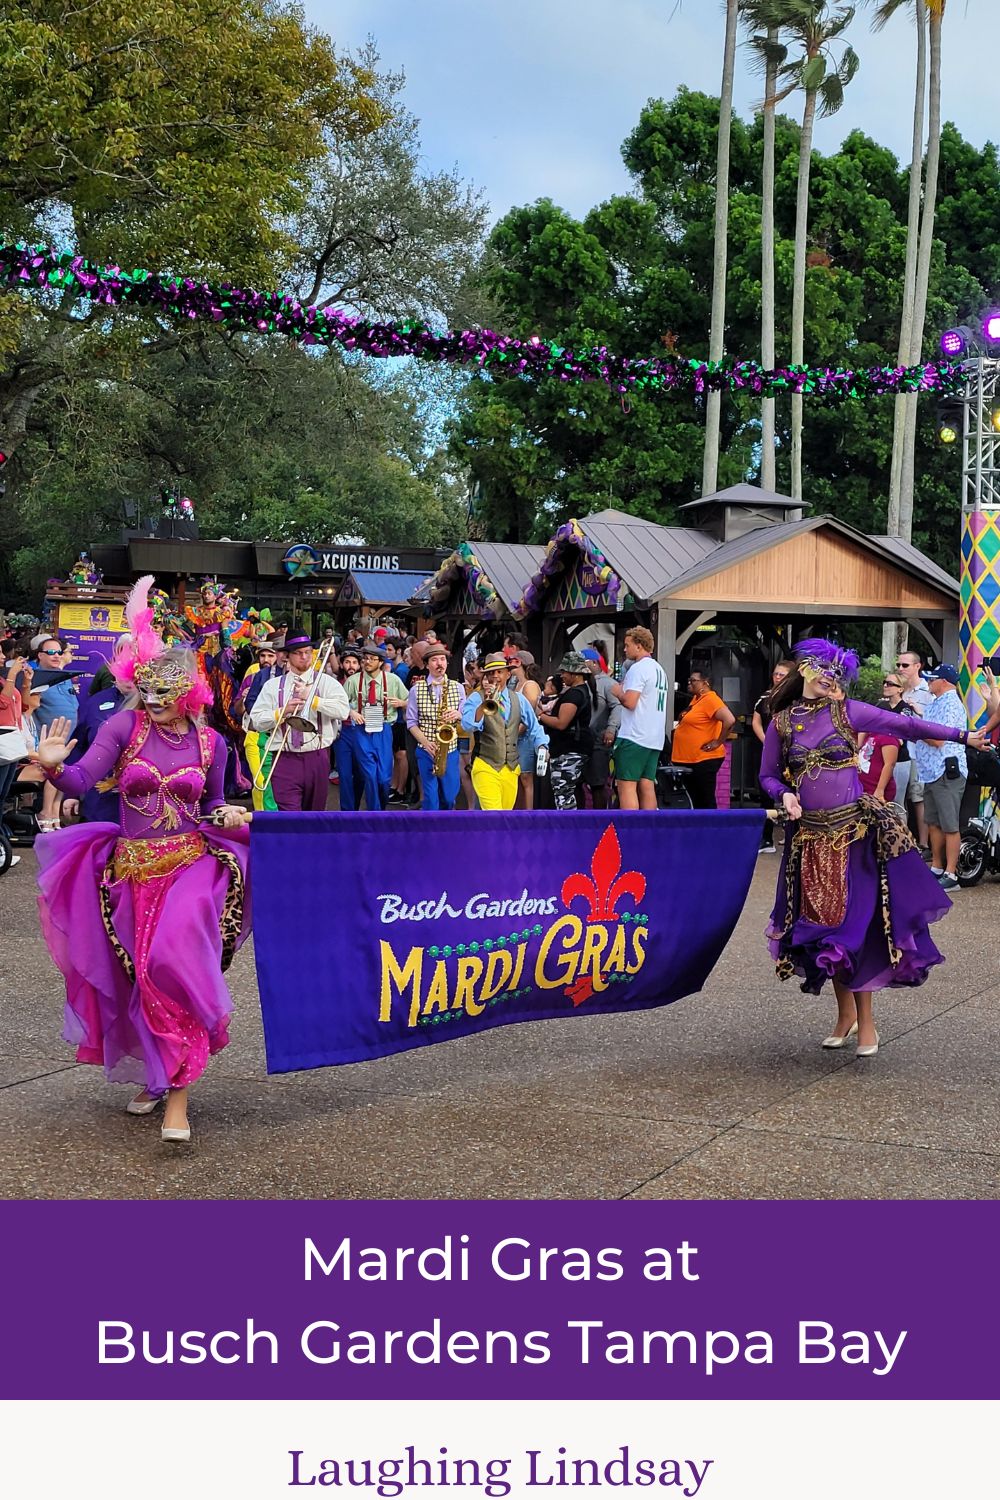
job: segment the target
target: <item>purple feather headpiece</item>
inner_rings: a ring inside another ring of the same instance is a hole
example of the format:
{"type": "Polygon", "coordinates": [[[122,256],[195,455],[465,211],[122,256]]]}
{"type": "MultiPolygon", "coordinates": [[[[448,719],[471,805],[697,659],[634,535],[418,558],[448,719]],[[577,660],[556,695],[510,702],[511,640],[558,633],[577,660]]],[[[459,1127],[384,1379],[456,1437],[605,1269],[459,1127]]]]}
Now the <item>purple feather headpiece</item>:
{"type": "Polygon", "coordinates": [[[815,638],[799,641],[794,648],[795,657],[803,677],[808,681],[823,677],[829,677],[840,683],[855,679],[858,675],[860,663],[856,653],[845,649],[824,638],[815,638]]]}

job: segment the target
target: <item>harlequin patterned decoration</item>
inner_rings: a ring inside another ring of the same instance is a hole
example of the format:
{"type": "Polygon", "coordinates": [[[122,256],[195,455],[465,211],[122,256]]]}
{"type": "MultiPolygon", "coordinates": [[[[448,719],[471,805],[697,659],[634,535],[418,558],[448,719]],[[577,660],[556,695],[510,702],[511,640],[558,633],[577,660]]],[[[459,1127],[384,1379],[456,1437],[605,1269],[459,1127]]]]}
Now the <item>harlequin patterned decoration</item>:
{"type": "Polygon", "coordinates": [[[477,613],[487,620],[500,619],[506,612],[503,603],[478,560],[471,544],[462,541],[451,556],[441,566],[431,582],[431,612],[439,606],[460,576],[464,577],[467,593],[463,613],[477,613]],[[473,609],[467,608],[471,602],[473,609]]]}
{"type": "Polygon", "coordinates": [[[540,611],[553,579],[566,572],[567,566],[566,547],[571,546],[578,550],[582,566],[577,571],[579,585],[589,596],[605,598],[609,607],[616,607],[622,581],[607,562],[602,552],[591,543],[577,520],[571,519],[559,528],[548,544],[540,569],[532,578],[519,601],[512,607],[515,618],[521,619],[540,611]],[[588,579],[585,568],[591,573],[588,579]]]}
{"type": "Polygon", "coordinates": [[[614,607],[603,587],[596,592],[596,576],[590,563],[580,554],[569,565],[561,577],[555,581],[549,608],[557,614],[593,610],[606,610],[614,607]]]}
{"type": "Polygon", "coordinates": [[[984,659],[1000,652],[1000,509],[965,512],[963,519],[959,636],[960,644],[960,687],[972,724],[981,723],[985,717],[985,702],[979,689],[976,674],[984,659]]]}

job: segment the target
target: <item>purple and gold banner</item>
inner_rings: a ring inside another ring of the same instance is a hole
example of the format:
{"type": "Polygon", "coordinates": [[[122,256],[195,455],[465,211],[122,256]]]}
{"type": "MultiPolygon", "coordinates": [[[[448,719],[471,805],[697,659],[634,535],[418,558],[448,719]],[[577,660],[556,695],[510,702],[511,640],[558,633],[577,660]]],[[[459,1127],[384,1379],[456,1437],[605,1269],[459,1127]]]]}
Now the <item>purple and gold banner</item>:
{"type": "Polygon", "coordinates": [[[361,1061],[514,1022],[643,1009],[668,1004],[701,988],[733,931],[749,889],[763,820],[759,811],[581,813],[256,814],[252,830],[255,950],[269,1071],[279,1072],[361,1061]]]}
{"type": "Polygon", "coordinates": [[[72,602],[60,601],[56,625],[59,635],[71,643],[73,650],[72,668],[85,674],[77,681],[81,695],[85,695],[91,681],[101,666],[111,659],[116,642],[125,629],[123,605],[104,602],[72,602]]]}

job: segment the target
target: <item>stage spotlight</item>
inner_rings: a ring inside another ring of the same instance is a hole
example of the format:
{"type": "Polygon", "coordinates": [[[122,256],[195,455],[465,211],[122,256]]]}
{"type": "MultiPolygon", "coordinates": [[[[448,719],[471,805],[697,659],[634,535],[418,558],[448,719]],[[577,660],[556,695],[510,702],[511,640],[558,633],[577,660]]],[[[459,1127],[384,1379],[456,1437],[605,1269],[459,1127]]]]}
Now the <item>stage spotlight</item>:
{"type": "Polygon", "coordinates": [[[984,336],[988,343],[995,345],[1000,343],[1000,309],[993,309],[984,317],[983,330],[984,336]]]}
{"type": "Polygon", "coordinates": [[[963,408],[960,402],[952,400],[939,403],[937,414],[938,419],[937,432],[939,441],[946,446],[950,446],[958,442],[962,435],[963,429],[963,408]]]}
{"type": "Polygon", "coordinates": [[[961,329],[950,329],[943,333],[940,340],[940,346],[943,353],[950,358],[958,358],[965,354],[968,346],[965,332],[961,329]]]}
{"type": "Polygon", "coordinates": [[[990,425],[994,433],[1000,434],[1000,399],[993,402],[990,412],[990,425]]]}

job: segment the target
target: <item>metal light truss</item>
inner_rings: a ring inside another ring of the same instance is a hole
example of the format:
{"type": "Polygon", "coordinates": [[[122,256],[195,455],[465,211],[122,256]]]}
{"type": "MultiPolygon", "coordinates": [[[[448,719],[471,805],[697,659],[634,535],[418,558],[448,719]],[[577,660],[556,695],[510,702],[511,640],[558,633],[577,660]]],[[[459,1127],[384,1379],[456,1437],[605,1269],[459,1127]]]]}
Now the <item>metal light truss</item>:
{"type": "Polygon", "coordinates": [[[982,723],[986,711],[978,670],[984,660],[1000,654],[1000,435],[992,425],[994,406],[1000,399],[1000,359],[980,356],[967,362],[971,378],[963,399],[963,477],[959,637],[961,690],[972,724],[982,723]]]}
{"type": "Polygon", "coordinates": [[[963,399],[964,423],[963,511],[977,511],[1000,506],[1000,435],[992,426],[993,407],[1000,399],[1000,359],[981,357],[968,361],[971,378],[963,399]]]}

